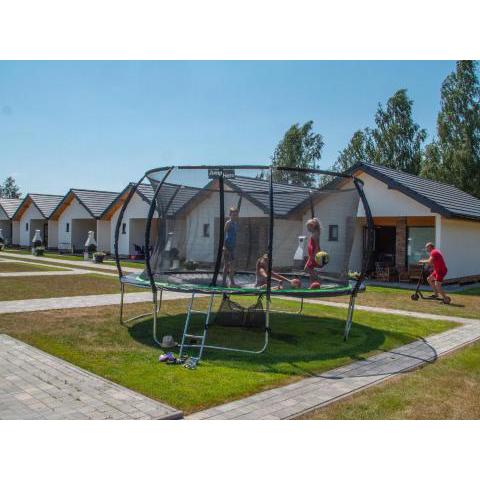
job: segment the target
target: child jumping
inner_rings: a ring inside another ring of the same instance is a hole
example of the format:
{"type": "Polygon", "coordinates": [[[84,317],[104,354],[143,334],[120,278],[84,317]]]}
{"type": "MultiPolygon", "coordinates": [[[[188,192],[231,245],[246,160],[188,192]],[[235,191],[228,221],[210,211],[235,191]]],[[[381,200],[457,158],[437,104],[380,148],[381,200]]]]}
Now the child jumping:
{"type": "Polygon", "coordinates": [[[429,259],[424,259],[419,261],[420,264],[425,264],[433,266],[433,272],[426,278],[434,293],[430,298],[437,299],[440,295],[444,304],[449,304],[452,300],[445,293],[442,287],[442,283],[448,271],[442,253],[430,242],[425,245],[426,250],[429,255],[429,259]]]}
{"type": "Polygon", "coordinates": [[[320,241],[321,225],[320,221],[316,218],[312,218],[306,222],[307,231],[311,234],[308,243],[308,255],[304,269],[310,276],[310,282],[319,282],[319,279],[316,270],[314,269],[319,267],[315,257],[320,250],[320,241]]]}
{"type": "Polygon", "coordinates": [[[228,276],[231,288],[236,286],[234,279],[234,266],[236,242],[237,236],[239,211],[236,207],[231,207],[229,211],[229,219],[225,222],[224,231],[224,238],[223,255],[224,259],[223,274],[223,286],[227,286],[227,278],[228,276]]]}

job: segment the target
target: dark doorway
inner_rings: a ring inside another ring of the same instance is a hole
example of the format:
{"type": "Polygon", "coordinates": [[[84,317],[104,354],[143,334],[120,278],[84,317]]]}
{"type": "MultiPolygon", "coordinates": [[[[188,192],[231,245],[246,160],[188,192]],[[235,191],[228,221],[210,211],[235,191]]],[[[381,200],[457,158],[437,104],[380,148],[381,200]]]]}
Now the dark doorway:
{"type": "Polygon", "coordinates": [[[385,263],[391,265],[395,265],[396,243],[396,227],[388,226],[375,226],[375,242],[374,253],[375,261],[385,263]]]}
{"type": "Polygon", "coordinates": [[[43,226],[43,234],[44,246],[47,247],[48,245],[48,223],[45,223],[43,226]]]}

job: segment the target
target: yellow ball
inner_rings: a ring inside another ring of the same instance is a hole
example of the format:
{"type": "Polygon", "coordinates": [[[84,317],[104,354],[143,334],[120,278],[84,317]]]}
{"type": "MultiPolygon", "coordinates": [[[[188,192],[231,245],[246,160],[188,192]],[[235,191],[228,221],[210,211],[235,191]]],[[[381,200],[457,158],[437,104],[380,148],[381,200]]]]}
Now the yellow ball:
{"type": "Polygon", "coordinates": [[[329,256],[327,252],[323,251],[319,251],[315,256],[316,263],[321,267],[325,266],[329,261],[329,256]]]}

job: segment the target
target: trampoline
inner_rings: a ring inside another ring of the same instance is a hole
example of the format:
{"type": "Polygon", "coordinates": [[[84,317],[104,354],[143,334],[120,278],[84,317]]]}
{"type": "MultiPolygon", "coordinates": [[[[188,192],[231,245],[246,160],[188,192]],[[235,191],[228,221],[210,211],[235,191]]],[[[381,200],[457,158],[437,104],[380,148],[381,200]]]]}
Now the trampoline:
{"type": "Polygon", "coordinates": [[[190,297],[179,347],[181,356],[188,349],[195,349],[197,362],[206,348],[249,353],[263,353],[269,345],[270,316],[273,311],[271,301],[274,296],[299,299],[299,310],[291,315],[302,313],[305,298],[320,298],[344,295],[350,297],[343,338],[347,340],[352,324],[356,295],[364,289],[364,280],[373,245],[373,221],[361,180],[352,175],[313,169],[247,165],[223,166],[182,166],[159,167],[147,171],[130,190],[119,212],[115,231],[114,248],[121,289],[120,322],[125,325],[134,320],[153,315],[153,340],[160,345],[158,323],[163,291],[179,292],[190,297]],[[119,237],[126,210],[137,190],[146,191],[146,180],[151,185],[151,199],[144,235],[145,267],[141,274],[129,275],[122,271],[119,252],[119,237]],[[208,329],[216,323],[226,326],[254,326],[264,330],[264,343],[257,351],[209,344],[207,340],[208,329]],[[123,316],[125,285],[152,290],[152,312],[125,320],[123,316]],[[194,334],[190,331],[193,314],[204,315],[203,332],[194,334]],[[243,307],[234,301],[235,296],[256,297],[256,301],[250,307],[243,307]],[[204,311],[195,308],[196,298],[208,298],[207,307],[204,311]],[[319,251],[327,253],[328,263],[320,264],[313,260],[319,251]],[[219,311],[213,311],[215,297],[222,300],[219,311]],[[313,232],[308,224],[312,218],[316,223],[313,232]]]}

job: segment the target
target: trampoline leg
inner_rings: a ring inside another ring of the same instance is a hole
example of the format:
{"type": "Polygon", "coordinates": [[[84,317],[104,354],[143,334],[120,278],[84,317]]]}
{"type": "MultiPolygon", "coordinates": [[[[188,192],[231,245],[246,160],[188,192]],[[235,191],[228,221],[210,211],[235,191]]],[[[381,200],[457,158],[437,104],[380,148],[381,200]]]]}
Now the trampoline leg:
{"type": "Polygon", "coordinates": [[[160,347],[160,342],[157,337],[157,327],[158,313],[160,312],[160,308],[162,296],[162,290],[160,290],[160,301],[158,301],[158,292],[153,293],[153,327],[152,325],[153,333],[153,339],[160,347]]]}
{"type": "Polygon", "coordinates": [[[265,319],[265,339],[264,344],[262,349],[255,353],[261,353],[265,352],[268,346],[269,342],[269,335],[270,327],[269,329],[270,319],[270,303],[271,303],[269,299],[268,298],[266,302],[265,319]]]}
{"type": "Polygon", "coordinates": [[[119,320],[121,325],[125,325],[123,319],[123,315],[124,297],[124,289],[125,291],[124,285],[125,284],[121,283],[121,290],[120,294],[121,296],[120,301],[120,305],[119,320]]]}
{"type": "Polygon", "coordinates": [[[345,328],[344,337],[344,341],[347,341],[350,330],[352,325],[354,308],[355,306],[356,295],[355,293],[351,295],[348,310],[346,323],[345,328]]]}
{"type": "Polygon", "coordinates": [[[303,312],[304,304],[304,299],[302,296],[301,301],[301,303],[300,308],[298,312],[296,312],[297,315],[301,314],[303,312]]]}

